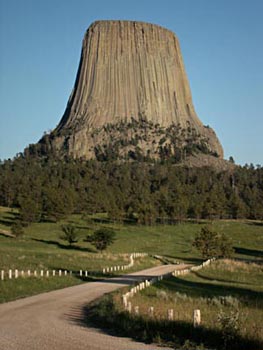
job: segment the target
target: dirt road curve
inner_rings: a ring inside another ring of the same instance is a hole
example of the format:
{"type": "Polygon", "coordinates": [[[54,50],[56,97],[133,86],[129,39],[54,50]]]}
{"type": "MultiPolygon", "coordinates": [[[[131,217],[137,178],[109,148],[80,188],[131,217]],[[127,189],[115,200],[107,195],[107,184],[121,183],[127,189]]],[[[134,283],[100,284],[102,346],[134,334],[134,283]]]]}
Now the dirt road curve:
{"type": "Polygon", "coordinates": [[[131,339],[115,337],[102,333],[98,330],[82,326],[76,321],[81,316],[83,308],[87,303],[103,295],[116,289],[132,283],[136,280],[145,279],[149,276],[156,276],[177,269],[183,268],[185,265],[167,265],[144,270],[139,272],[100,282],[96,282],[88,283],[26,298],[0,305],[0,350],[98,350],[138,350],[142,349],[155,350],[157,346],[147,345],[132,341],[131,339]]]}

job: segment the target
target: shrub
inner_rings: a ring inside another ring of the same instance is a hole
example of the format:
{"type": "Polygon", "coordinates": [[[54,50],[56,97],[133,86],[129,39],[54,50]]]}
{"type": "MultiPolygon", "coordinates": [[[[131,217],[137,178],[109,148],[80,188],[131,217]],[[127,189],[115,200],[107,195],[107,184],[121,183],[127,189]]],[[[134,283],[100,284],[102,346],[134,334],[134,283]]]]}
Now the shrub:
{"type": "Polygon", "coordinates": [[[67,225],[60,226],[64,234],[60,236],[60,238],[68,242],[70,246],[75,243],[78,242],[78,238],[77,236],[75,227],[69,224],[67,225]]]}
{"type": "Polygon", "coordinates": [[[157,298],[164,300],[166,300],[166,302],[169,298],[166,291],[162,290],[161,291],[157,291],[156,294],[157,298]]]}
{"type": "Polygon", "coordinates": [[[20,221],[16,221],[11,227],[11,233],[17,238],[23,235],[24,233],[24,231],[22,223],[20,221]]]}
{"type": "Polygon", "coordinates": [[[216,232],[212,230],[207,226],[204,226],[199,234],[197,234],[193,242],[193,246],[198,250],[199,250],[202,255],[205,259],[214,257],[221,258],[230,257],[233,252],[233,248],[231,245],[231,243],[225,234],[221,234],[221,235],[216,232]]]}
{"type": "Polygon", "coordinates": [[[96,247],[96,249],[100,251],[101,252],[104,250],[115,241],[115,237],[116,233],[112,230],[107,228],[103,228],[96,230],[93,234],[86,237],[86,241],[89,242],[96,247]]]}
{"type": "Polygon", "coordinates": [[[225,349],[230,349],[235,348],[235,344],[237,340],[239,334],[240,326],[239,317],[239,313],[237,310],[233,309],[230,313],[228,313],[221,311],[220,312],[218,316],[218,321],[220,325],[222,331],[223,347],[225,349]]]}

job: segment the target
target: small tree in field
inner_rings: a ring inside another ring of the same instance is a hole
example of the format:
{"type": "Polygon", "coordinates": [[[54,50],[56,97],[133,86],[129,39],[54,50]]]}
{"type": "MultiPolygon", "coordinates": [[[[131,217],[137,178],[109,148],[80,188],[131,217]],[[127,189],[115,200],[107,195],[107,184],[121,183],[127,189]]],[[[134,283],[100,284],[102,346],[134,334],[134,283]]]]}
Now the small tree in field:
{"type": "Polygon", "coordinates": [[[24,233],[24,229],[22,223],[19,221],[15,221],[11,227],[11,233],[17,238],[21,237],[24,233]]]}
{"type": "Polygon", "coordinates": [[[60,226],[64,234],[60,236],[60,238],[68,242],[71,247],[74,243],[78,242],[78,239],[75,227],[69,224],[67,225],[60,226]]]}
{"type": "Polygon", "coordinates": [[[86,237],[86,241],[89,242],[96,247],[96,249],[100,251],[101,252],[104,250],[115,241],[115,235],[116,235],[114,231],[110,229],[106,228],[102,228],[97,230],[93,233],[93,234],[86,237]]]}
{"type": "Polygon", "coordinates": [[[210,228],[206,226],[201,229],[201,233],[197,234],[193,242],[193,246],[201,253],[203,258],[207,259],[208,258],[217,257],[217,258],[221,257],[224,258],[229,257],[233,254],[233,249],[229,240],[226,235],[222,234],[218,234],[218,233],[210,229],[210,228]]]}
{"type": "Polygon", "coordinates": [[[232,256],[234,252],[233,246],[232,246],[231,242],[225,234],[221,234],[219,237],[219,253],[218,257],[227,258],[232,256]]]}

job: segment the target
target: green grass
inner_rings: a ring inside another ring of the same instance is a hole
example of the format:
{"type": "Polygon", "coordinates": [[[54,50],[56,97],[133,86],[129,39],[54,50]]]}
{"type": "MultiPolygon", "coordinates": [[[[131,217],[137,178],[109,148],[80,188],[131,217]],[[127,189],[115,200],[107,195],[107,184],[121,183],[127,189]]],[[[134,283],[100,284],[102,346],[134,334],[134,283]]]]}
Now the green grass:
{"type": "Polygon", "coordinates": [[[15,281],[13,280],[7,280],[3,282],[1,282],[0,304],[1,303],[25,297],[30,296],[49,291],[63,288],[79,284],[83,282],[82,280],[73,276],[63,276],[61,277],[54,277],[44,278],[30,277],[30,282],[28,278],[20,278],[15,281]]]}
{"type": "Polygon", "coordinates": [[[250,319],[262,325],[263,317],[262,311],[263,307],[263,266],[259,264],[226,260],[214,262],[211,266],[184,276],[167,278],[137,295],[133,299],[133,303],[142,305],[143,309],[147,310],[146,302],[155,304],[157,313],[162,317],[166,317],[166,312],[168,308],[175,308],[177,319],[191,322],[194,308],[203,310],[203,319],[205,324],[212,326],[214,319],[213,306],[217,312],[218,309],[228,307],[246,308],[251,309],[250,319]],[[255,314],[261,315],[261,318],[257,320],[255,314]],[[186,307],[190,304],[192,304],[193,309],[186,307]],[[227,297],[231,296],[232,300],[227,297]]]}
{"type": "Polygon", "coordinates": [[[86,322],[92,321],[103,326],[144,341],[156,341],[153,334],[158,334],[159,341],[165,344],[180,347],[190,339],[194,343],[192,349],[196,349],[201,342],[210,349],[239,349],[250,350],[263,348],[263,334],[262,330],[263,318],[263,266],[259,264],[227,260],[216,262],[200,271],[183,276],[165,279],[137,294],[131,299],[133,310],[132,315],[125,312],[123,308],[121,296],[123,292],[119,291],[115,293],[109,298],[104,298],[99,304],[92,306],[87,315],[86,322]],[[235,332],[232,326],[231,333],[227,328],[222,329],[222,325],[219,321],[219,315],[233,319],[235,314],[239,316],[235,324],[239,329],[235,332]],[[193,329],[193,312],[196,308],[201,310],[202,327],[193,329]],[[174,322],[167,322],[167,309],[174,309],[174,322]],[[134,306],[139,306],[140,317],[134,314],[134,306]],[[154,317],[150,317],[148,309],[152,306],[154,307],[154,317]],[[107,320],[108,307],[112,309],[112,318],[107,320]]]}
{"type": "MultiPolygon", "coordinates": [[[[5,235],[9,230],[17,215],[17,211],[6,208],[0,208],[0,270],[16,269],[25,270],[65,269],[74,271],[83,270],[101,270],[103,267],[128,264],[128,256],[120,255],[124,253],[142,252],[169,256],[175,259],[197,263],[202,261],[200,254],[192,247],[193,238],[205,222],[198,223],[188,222],[172,225],[138,226],[139,225],[109,223],[105,214],[89,216],[84,219],[79,215],[72,215],[66,220],[57,223],[47,222],[35,223],[25,228],[25,235],[17,239],[5,235]],[[112,228],[116,233],[116,241],[102,254],[98,253],[93,246],[84,241],[85,236],[102,226],[112,228]],[[64,241],[59,238],[62,234],[61,224],[70,223],[77,227],[79,242],[71,247],[64,241]]],[[[231,238],[237,250],[235,257],[247,259],[258,259],[262,258],[263,236],[263,222],[246,221],[242,222],[228,221],[217,221],[212,224],[217,231],[223,232],[231,238]]],[[[135,267],[131,271],[138,270],[153,266],[160,262],[148,258],[136,261],[135,267]]],[[[13,288],[17,287],[17,281],[13,281],[13,288]]]]}
{"type": "MultiPolygon", "coordinates": [[[[0,235],[0,269],[18,269],[64,269],[76,271],[81,269],[86,270],[99,270],[106,266],[112,266],[119,265],[128,263],[128,256],[124,256],[113,254],[110,250],[102,254],[99,253],[89,244],[82,241],[90,231],[83,221],[78,217],[73,216],[68,220],[78,227],[79,243],[75,244],[71,247],[64,241],[59,238],[62,234],[61,225],[66,222],[52,223],[41,223],[33,224],[25,228],[25,235],[17,239],[0,235]]],[[[5,230],[10,229],[10,225],[14,219],[14,213],[2,211],[0,218],[1,228],[5,230]]]]}

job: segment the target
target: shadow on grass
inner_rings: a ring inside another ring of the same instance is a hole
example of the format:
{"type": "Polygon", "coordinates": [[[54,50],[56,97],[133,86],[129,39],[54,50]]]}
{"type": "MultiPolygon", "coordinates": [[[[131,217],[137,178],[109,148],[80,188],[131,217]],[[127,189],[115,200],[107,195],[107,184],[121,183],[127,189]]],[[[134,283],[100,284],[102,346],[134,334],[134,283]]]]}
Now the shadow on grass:
{"type": "Polygon", "coordinates": [[[96,327],[105,333],[112,335],[116,335],[120,337],[127,337],[147,343],[152,343],[159,339],[162,344],[168,344],[175,347],[182,346],[186,340],[190,340],[196,344],[203,344],[208,347],[222,350],[223,348],[231,350],[258,350],[262,349],[263,344],[256,340],[243,337],[235,332],[231,338],[231,343],[226,341],[219,329],[202,327],[194,328],[191,322],[160,320],[148,317],[136,316],[125,311],[117,310],[110,294],[97,301],[85,307],[73,308],[66,316],[69,321],[81,326],[92,327],[96,327]]]}
{"type": "Polygon", "coordinates": [[[254,222],[249,222],[246,224],[250,225],[259,226],[263,226],[263,221],[260,222],[256,221],[252,221],[254,222]]]}
{"type": "Polygon", "coordinates": [[[32,238],[32,240],[42,243],[50,245],[53,245],[58,247],[62,249],[69,250],[85,252],[96,253],[96,251],[90,248],[86,248],[75,245],[65,245],[58,242],[57,241],[47,240],[32,238]]]}
{"type": "MultiPolygon", "coordinates": [[[[228,296],[230,295],[236,297],[240,300],[246,304],[248,304],[252,307],[259,308],[263,308],[263,293],[255,291],[245,288],[239,288],[228,285],[219,285],[208,283],[195,282],[179,278],[173,277],[168,279],[164,279],[161,283],[158,283],[154,286],[161,289],[168,289],[169,291],[176,292],[184,293],[191,297],[197,298],[201,297],[205,297],[210,298],[222,296],[228,296]]],[[[203,276],[200,277],[203,278],[203,276]]]]}
{"type": "Polygon", "coordinates": [[[14,219],[10,219],[8,216],[8,218],[4,218],[0,219],[0,224],[10,227],[13,225],[14,221],[14,219]]]}
{"type": "Polygon", "coordinates": [[[254,257],[258,257],[263,258],[263,251],[252,249],[243,248],[239,247],[234,247],[235,253],[240,254],[246,255],[254,257]]]}
{"type": "Polygon", "coordinates": [[[111,220],[107,218],[90,218],[90,222],[91,221],[95,223],[106,224],[112,223],[112,220],[111,220]]]}
{"type": "Polygon", "coordinates": [[[187,258],[183,256],[182,257],[178,256],[166,255],[164,256],[175,260],[181,260],[186,263],[194,264],[198,265],[203,263],[204,261],[204,259],[200,258],[187,258]]]}

